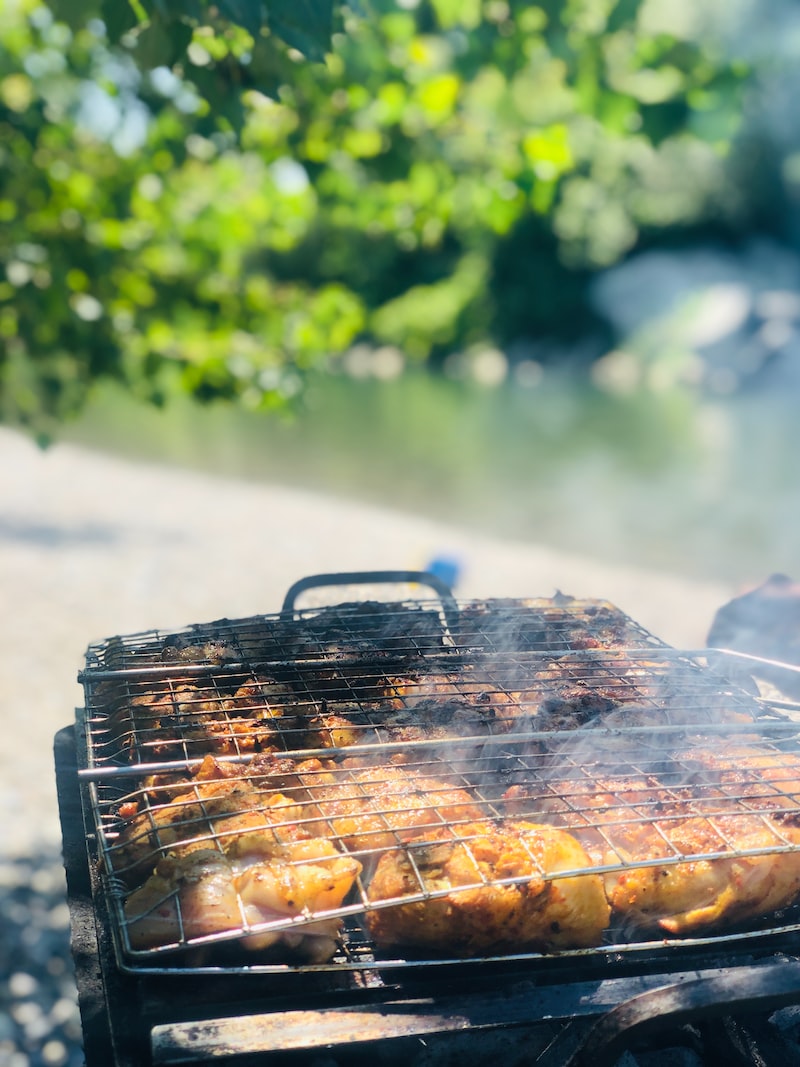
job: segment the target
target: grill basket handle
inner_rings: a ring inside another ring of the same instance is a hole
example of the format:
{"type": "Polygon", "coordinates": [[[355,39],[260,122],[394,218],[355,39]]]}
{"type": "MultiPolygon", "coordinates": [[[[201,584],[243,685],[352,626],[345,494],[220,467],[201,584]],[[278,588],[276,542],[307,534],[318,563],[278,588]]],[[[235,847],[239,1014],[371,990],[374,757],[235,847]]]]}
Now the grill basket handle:
{"type": "Polygon", "coordinates": [[[292,613],[296,610],[295,603],[300,593],[312,588],[328,586],[352,585],[393,584],[401,583],[426,585],[433,589],[442,601],[444,610],[449,624],[458,617],[458,607],[450,587],[436,575],[425,571],[403,570],[388,570],[384,571],[346,572],[327,573],[306,576],[291,585],[285,596],[282,608],[282,613],[292,613]]]}
{"type": "Polygon", "coordinates": [[[735,1018],[755,1012],[770,1012],[800,1002],[800,962],[786,960],[767,964],[733,968],[727,973],[669,985],[644,992],[621,1003],[601,1017],[583,1038],[578,1048],[566,1056],[554,1044],[536,1063],[546,1067],[557,1063],[559,1067],[615,1067],[619,1058],[634,1040],[692,1022],[731,1015],[735,1018]]]}

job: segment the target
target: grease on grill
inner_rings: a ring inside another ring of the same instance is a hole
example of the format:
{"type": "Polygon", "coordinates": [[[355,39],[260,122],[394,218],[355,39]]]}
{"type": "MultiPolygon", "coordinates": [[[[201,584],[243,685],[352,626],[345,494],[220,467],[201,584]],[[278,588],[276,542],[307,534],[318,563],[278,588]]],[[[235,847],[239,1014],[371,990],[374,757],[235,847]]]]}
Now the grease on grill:
{"type": "Polygon", "coordinates": [[[274,959],[329,960],[348,931],[363,925],[377,946],[457,954],[566,951],[643,936],[723,931],[793,904],[800,888],[800,767],[792,739],[772,743],[753,699],[650,635],[607,602],[558,597],[548,600],[470,602],[446,623],[438,610],[413,604],[347,605],[307,613],[211,623],[176,634],[149,633],[91,648],[84,673],[91,750],[99,766],[147,765],[129,792],[100,787],[96,813],[126,951],[133,956],[231,942],[274,959]]]}

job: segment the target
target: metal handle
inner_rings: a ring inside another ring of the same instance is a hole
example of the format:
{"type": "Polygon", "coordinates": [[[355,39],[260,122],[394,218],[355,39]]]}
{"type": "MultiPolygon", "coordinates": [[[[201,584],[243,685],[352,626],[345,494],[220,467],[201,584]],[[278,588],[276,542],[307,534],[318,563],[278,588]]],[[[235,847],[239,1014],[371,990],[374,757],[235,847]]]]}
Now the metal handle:
{"type": "Polygon", "coordinates": [[[612,1067],[632,1040],[663,1029],[667,1026],[677,1026],[699,1019],[767,1010],[771,1011],[800,1002],[800,963],[784,961],[766,965],[735,968],[728,973],[649,990],[620,1004],[606,1014],[591,1028],[578,1049],[559,1063],[564,1067],[612,1067]]]}
{"type": "Polygon", "coordinates": [[[348,585],[393,584],[401,583],[426,585],[433,589],[444,603],[446,612],[451,611],[457,613],[457,605],[449,586],[437,576],[429,572],[406,570],[389,571],[345,572],[311,575],[297,581],[290,587],[285,596],[282,609],[285,614],[295,611],[295,600],[300,593],[312,588],[327,586],[348,585]]]}

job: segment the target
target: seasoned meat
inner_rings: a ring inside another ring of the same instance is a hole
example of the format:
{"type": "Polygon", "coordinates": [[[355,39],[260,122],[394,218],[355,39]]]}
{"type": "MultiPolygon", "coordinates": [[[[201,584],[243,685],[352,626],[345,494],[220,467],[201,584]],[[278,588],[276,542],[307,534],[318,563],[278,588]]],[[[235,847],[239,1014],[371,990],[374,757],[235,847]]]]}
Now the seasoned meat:
{"type": "MultiPolygon", "coordinates": [[[[789,844],[800,845],[800,832],[795,828],[779,828],[766,817],[721,815],[714,818],[681,819],[640,825],[633,833],[616,835],[628,845],[617,849],[616,854],[624,863],[649,863],[659,859],[727,852],[724,858],[691,859],[686,862],[631,867],[604,875],[607,897],[616,914],[636,928],[658,926],[671,934],[685,934],[712,929],[717,930],[765,915],[793,903],[800,894],[800,852],[769,852],[758,855],[731,855],[753,849],[779,849],[789,844]]],[[[613,863],[614,851],[605,858],[613,863]]]]}
{"type": "Polygon", "coordinates": [[[621,652],[605,652],[602,656],[566,655],[520,664],[501,663],[492,671],[464,667],[459,673],[427,674],[395,679],[392,688],[393,697],[385,713],[384,728],[389,738],[410,739],[462,736],[467,733],[509,733],[529,730],[551,732],[576,730],[628,704],[664,694],[669,680],[659,664],[632,658],[621,652]]]}
{"type": "Polygon", "coordinates": [[[263,697],[257,702],[250,693],[251,686],[245,686],[232,696],[226,696],[212,686],[204,687],[188,682],[177,682],[166,686],[161,684],[132,696],[130,703],[111,717],[111,729],[134,758],[145,761],[172,759],[204,755],[208,753],[235,754],[281,748],[282,743],[274,721],[280,714],[281,704],[270,706],[263,697]]]}
{"type": "Polygon", "coordinates": [[[770,746],[765,747],[752,743],[733,743],[718,749],[701,745],[681,750],[674,757],[675,775],[683,777],[688,784],[701,786],[707,783],[725,787],[727,792],[738,791],[744,786],[764,788],[769,782],[770,793],[794,807],[800,803],[800,754],[770,746]]]}
{"type": "Polygon", "coordinates": [[[235,838],[226,853],[208,848],[181,855],[171,854],[162,859],[153,875],[126,900],[124,908],[131,948],[138,950],[177,945],[218,934],[240,935],[245,948],[262,951],[280,949],[312,962],[328,960],[335,950],[340,921],[335,919],[298,924],[289,929],[258,930],[258,926],[339,907],[351,889],[361,868],[356,859],[340,854],[328,840],[314,839],[280,843],[271,835],[252,832],[241,838],[235,838]]]}
{"type": "Polygon", "coordinates": [[[581,775],[570,779],[535,779],[511,785],[502,796],[506,812],[513,817],[545,822],[580,834],[584,845],[593,849],[596,863],[602,862],[602,853],[606,840],[599,832],[593,836],[591,830],[609,825],[622,824],[627,826],[631,822],[655,817],[665,803],[675,802],[674,796],[662,788],[656,778],[642,776],[595,777],[581,775]]]}
{"type": "Polygon", "coordinates": [[[684,782],[696,792],[713,789],[725,796],[734,798],[752,810],[767,812],[779,821],[800,824],[800,756],[796,753],[782,751],[776,748],[763,748],[753,744],[732,744],[720,750],[699,746],[680,751],[675,755],[673,776],[684,782]]]}
{"type": "Polygon", "coordinates": [[[252,679],[242,684],[234,691],[233,706],[255,718],[271,718],[284,720],[294,716],[298,703],[298,696],[291,687],[266,675],[257,675],[252,679]]]}
{"type": "Polygon", "coordinates": [[[458,699],[447,698],[441,700],[421,699],[411,706],[387,715],[378,730],[380,739],[392,742],[408,742],[428,740],[454,741],[476,736],[484,736],[491,731],[496,722],[495,709],[491,700],[482,705],[476,702],[471,704],[458,699]]]}
{"type": "Polygon", "coordinates": [[[446,823],[458,824],[484,817],[485,813],[465,789],[451,784],[448,780],[426,775],[405,766],[387,764],[363,769],[344,770],[312,779],[307,775],[305,781],[313,784],[313,803],[307,804],[307,809],[322,817],[335,835],[352,851],[384,849],[422,835],[446,823]]]}
{"type": "Polygon", "coordinates": [[[800,854],[780,850],[800,842],[800,829],[772,818],[762,790],[748,788],[725,789],[713,781],[702,787],[690,783],[669,787],[653,776],[585,779],[540,783],[536,789],[512,785],[505,796],[509,811],[567,827],[581,842],[595,865],[627,864],[626,868],[604,874],[605,890],[615,915],[632,928],[661,928],[673,934],[688,934],[697,930],[722,929],[788,905],[800,896],[800,854]],[[777,851],[752,857],[733,854],[758,849],[777,851]],[[683,856],[697,858],[679,862],[683,856]]]}
{"type": "Polygon", "coordinates": [[[253,812],[265,829],[278,833],[290,821],[303,826],[303,809],[281,793],[260,791],[248,780],[240,778],[224,778],[207,781],[197,780],[187,792],[180,794],[164,804],[151,807],[134,815],[122,830],[111,851],[114,873],[129,884],[133,884],[151,872],[159,858],[169,852],[186,852],[209,845],[215,836],[224,831],[223,819],[253,812]]]}
{"type": "Polygon", "coordinates": [[[160,658],[167,663],[178,663],[193,664],[207,662],[217,664],[236,661],[240,658],[240,654],[232,645],[229,638],[217,637],[206,640],[192,640],[188,635],[181,635],[166,639],[160,658]]]}
{"type": "Polygon", "coordinates": [[[164,857],[151,877],[127,898],[124,909],[132,949],[139,950],[173,944],[185,939],[193,939],[240,926],[243,920],[242,910],[235,889],[230,865],[224,854],[214,849],[195,850],[185,858],[164,857]]]}
{"type": "Polygon", "coordinates": [[[287,641],[295,655],[314,654],[321,656],[341,655],[346,656],[367,655],[371,658],[414,658],[424,651],[435,652],[444,647],[444,633],[438,612],[413,606],[372,601],[361,601],[341,604],[334,608],[328,608],[317,617],[310,616],[289,624],[287,641]]]}
{"type": "Polygon", "coordinates": [[[640,646],[646,634],[615,607],[606,601],[579,599],[559,593],[552,598],[503,599],[495,598],[465,607],[460,612],[454,635],[457,646],[488,651],[560,651],[580,649],[640,646]]]}
{"type": "Polygon", "coordinates": [[[392,698],[384,707],[381,732],[389,740],[442,739],[526,730],[551,730],[576,728],[600,713],[616,706],[614,700],[580,682],[574,683],[561,671],[555,671],[550,663],[536,668],[489,673],[466,667],[459,673],[434,673],[395,679],[391,688],[392,698]]]}
{"type": "Polygon", "coordinates": [[[337,713],[325,713],[314,716],[308,721],[303,739],[304,746],[312,748],[344,748],[376,740],[376,734],[366,724],[363,716],[357,710],[349,715],[341,714],[337,705],[337,713]]]}
{"type": "Polygon", "coordinates": [[[552,827],[523,822],[492,823],[480,822],[453,829],[440,828],[425,836],[424,842],[386,853],[381,857],[367,893],[373,904],[395,902],[367,913],[367,925],[378,945],[402,945],[448,953],[471,955],[528,949],[548,951],[599,944],[610,915],[601,877],[592,873],[559,878],[558,873],[589,868],[588,856],[574,837],[552,827]],[[427,899],[402,902],[403,898],[434,894],[427,899]]]}

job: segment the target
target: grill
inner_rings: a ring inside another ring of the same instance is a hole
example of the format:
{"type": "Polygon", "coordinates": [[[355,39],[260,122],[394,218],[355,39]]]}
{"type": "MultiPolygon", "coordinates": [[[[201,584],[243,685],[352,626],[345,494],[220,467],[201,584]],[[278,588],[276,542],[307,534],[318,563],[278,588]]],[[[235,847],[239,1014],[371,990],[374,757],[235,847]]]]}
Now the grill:
{"type": "Polygon", "coordinates": [[[800,1000],[800,800],[800,756],[795,705],[726,680],[724,654],[674,650],[608,602],[571,598],[459,601],[434,576],[413,572],[313,576],[291,586],[280,613],[113,638],[89,647],[80,676],[86,703],[56,739],[56,762],[87,1065],[288,1061],[327,1049],[351,1062],[402,1062],[427,1043],[429,1062],[443,1062],[454,1046],[466,1063],[503,1050],[513,1034],[520,1063],[609,1062],[643,1029],[800,1000]],[[381,589],[381,598],[299,607],[301,601],[354,585],[381,589]]]}

